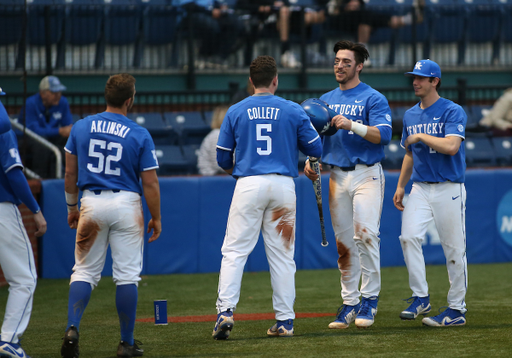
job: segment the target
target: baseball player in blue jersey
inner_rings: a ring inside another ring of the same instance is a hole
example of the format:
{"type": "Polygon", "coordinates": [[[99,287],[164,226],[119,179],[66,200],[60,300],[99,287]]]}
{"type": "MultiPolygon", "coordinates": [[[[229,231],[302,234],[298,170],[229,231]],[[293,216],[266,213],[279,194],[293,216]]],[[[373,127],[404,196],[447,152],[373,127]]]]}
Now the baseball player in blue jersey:
{"type": "MultiPolygon", "coordinates": [[[[0,107],[0,134],[2,134],[10,130],[11,128],[10,120],[8,114],[2,104],[0,107]]],[[[5,95],[5,92],[2,91],[2,88],[0,88],[0,95],[5,95]]]]}
{"type": "Polygon", "coordinates": [[[294,279],[296,268],[294,260],[296,201],[294,178],[298,176],[298,149],[307,155],[321,157],[322,150],[320,138],[301,106],[297,104],[274,95],[278,86],[277,65],[271,56],[259,56],[250,64],[250,80],[255,89],[255,94],[230,107],[222,124],[217,146],[217,159],[219,166],[237,179],[230,210],[222,251],[223,256],[219,278],[217,306],[218,317],[212,334],[214,339],[227,339],[234,325],[233,314],[239,299],[243,272],[247,258],[256,245],[261,230],[263,236],[266,252],[269,263],[273,293],[273,305],[277,322],[267,332],[267,336],[293,336],[295,285],[294,279]]]}
{"type": "Polygon", "coordinates": [[[416,63],[413,71],[405,74],[414,78],[413,83],[415,94],[421,101],[405,113],[401,144],[406,150],[396,191],[393,199],[396,207],[403,212],[400,241],[409,275],[409,283],[413,296],[407,300],[410,305],[399,316],[405,320],[413,320],[419,315],[425,315],[431,310],[422,245],[429,223],[434,219],[446,259],[450,286],[448,294],[448,308],[436,316],[423,318],[422,323],[429,326],[457,326],[466,324],[465,314],[466,310],[465,297],[467,289],[467,267],[465,235],[465,212],[466,192],[464,184],[465,178],[465,150],[463,144],[467,117],[461,106],[439,96],[438,89],[441,84],[441,70],[437,63],[430,60],[421,60],[416,63]],[[406,185],[411,178],[413,185],[407,203],[403,204],[406,185]]]}
{"type": "Polygon", "coordinates": [[[117,357],[143,356],[143,351],[133,337],[138,293],[137,288],[142,267],[144,228],[141,195],[144,194],[151,216],[147,232],[154,231],[148,242],[156,240],[161,232],[160,201],[159,183],[156,172],[158,165],[153,141],[147,130],[125,117],[133,105],[135,94],[135,80],[129,73],[110,76],[105,87],[106,111],[80,120],[74,125],[65,148],[66,152],[65,192],[68,209],[68,223],[71,228],[77,228],[74,272],[71,277],[68,306],[68,323],[61,350],[63,358],[76,358],[79,354],[79,325],[93,289],[100,280],[108,245],[111,247],[113,266],[113,279],[116,284],[116,303],[121,329],[121,341],[118,346],[117,357]],[[79,190],[83,192],[78,211],[78,195],[79,190]],[[142,188],[138,180],[142,179],[142,188]]]}
{"type": "MultiPolygon", "coordinates": [[[[17,139],[15,133],[10,129],[0,135],[0,230],[0,264],[9,287],[9,294],[0,335],[0,357],[24,358],[28,357],[20,345],[20,339],[28,325],[32,311],[33,297],[37,281],[37,274],[31,244],[23,224],[21,215],[17,206],[23,202],[34,214],[36,229],[35,236],[40,237],[46,232],[47,226],[45,219],[37,203],[32,194],[26,179],[22,171],[23,167],[18,151],[17,139]]],[[[4,107],[0,101],[0,123],[10,122],[4,107]]],[[[0,96],[5,94],[0,88],[0,96]]]]}
{"type": "MultiPolygon", "coordinates": [[[[329,329],[347,329],[354,320],[357,327],[366,328],[374,323],[381,286],[380,269],[380,246],[379,231],[384,191],[385,179],[380,162],[384,157],[384,145],[388,144],[392,135],[390,107],[385,97],[359,79],[365,60],[369,58],[369,53],[363,44],[346,41],[340,41],[334,45],[334,71],[339,87],[321,97],[338,115],[332,118],[331,124],[339,130],[333,135],[323,137],[323,156],[322,163],[331,167],[329,198],[329,204],[339,257],[338,266],[341,273],[341,295],[344,303],[338,310],[336,321],[329,323],[329,329]]],[[[314,181],[318,178],[307,160],[304,172],[308,178],[314,181]]]]}

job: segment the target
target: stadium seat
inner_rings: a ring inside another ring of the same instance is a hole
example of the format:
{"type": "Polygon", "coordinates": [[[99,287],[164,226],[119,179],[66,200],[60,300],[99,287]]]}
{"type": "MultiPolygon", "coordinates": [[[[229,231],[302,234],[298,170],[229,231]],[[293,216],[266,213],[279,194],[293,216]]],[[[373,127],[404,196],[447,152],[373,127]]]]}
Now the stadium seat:
{"type": "Polygon", "coordinates": [[[490,139],[485,137],[477,137],[475,138],[468,138],[464,141],[466,157],[466,162],[468,167],[492,167],[497,165],[496,153],[490,139]]]}
{"type": "Polygon", "coordinates": [[[164,0],[158,1],[153,0],[149,4],[143,11],[142,25],[143,37],[141,52],[142,60],[142,67],[147,68],[166,68],[171,66],[177,62],[178,53],[176,48],[177,44],[175,42],[177,29],[180,24],[182,16],[181,12],[177,7],[173,7],[164,0]]]}
{"type": "MultiPolygon", "coordinates": [[[[388,65],[394,65],[395,61],[395,54],[398,36],[398,31],[389,27],[373,28],[369,40],[368,49],[371,54],[371,59],[372,67],[380,67],[388,65]]],[[[395,15],[399,13],[399,9],[396,8],[396,3],[392,6],[388,5],[393,2],[380,0],[378,1],[369,2],[366,7],[369,10],[377,13],[381,13],[387,15],[395,15]]]]}
{"type": "Polygon", "coordinates": [[[204,138],[210,131],[210,127],[203,119],[202,113],[198,111],[192,112],[168,112],[164,113],[164,117],[172,128],[179,133],[180,139],[182,145],[191,144],[200,144],[204,138]]]}
{"type": "Polygon", "coordinates": [[[184,157],[181,146],[176,145],[155,145],[155,151],[159,164],[159,168],[157,171],[157,175],[185,175],[189,173],[190,169],[190,160],[188,160],[184,157]]]}
{"type": "Polygon", "coordinates": [[[403,127],[403,119],[405,112],[411,107],[400,106],[399,107],[395,107],[391,109],[392,113],[392,132],[393,136],[398,136],[398,138],[401,138],[403,127]]]}
{"type": "Polygon", "coordinates": [[[27,69],[42,70],[46,64],[47,50],[51,51],[50,64],[51,67],[61,67],[63,60],[64,23],[66,15],[65,0],[34,0],[28,5],[27,54],[27,61],[26,65],[27,69]]]}
{"type": "Polygon", "coordinates": [[[427,50],[423,55],[427,58],[435,58],[437,63],[441,65],[450,65],[463,64],[466,44],[467,25],[468,11],[466,6],[447,6],[444,4],[435,6],[431,5],[426,9],[431,19],[430,35],[428,42],[427,50]]]}
{"type": "Polygon", "coordinates": [[[160,113],[149,112],[147,113],[128,113],[128,118],[129,118],[141,126],[147,129],[156,144],[163,145],[177,145],[178,134],[170,125],[167,121],[160,113]]]}
{"type": "Polygon", "coordinates": [[[492,140],[495,149],[498,165],[503,166],[512,166],[512,137],[493,137],[492,140]]]}
{"type": "Polygon", "coordinates": [[[469,8],[468,24],[478,24],[478,26],[468,26],[468,42],[465,54],[465,64],[472,65],[488,65],[496,63],[499,57],[499,47],[500,29],[502,14],[500,7],[491,5],[474,5],[469,8]]]}
{"type": "Polygon", "coordinates": [[[140,47],[138,42],[141,29],[141,21],[142,17],[140,8],[135,0],[110,0],[110,4],[106,7],[105,18],[105,45],[104,68],[124,68],[139,67],[140,63],[140,47]]]}
{"type": "Polygon", "coordinates": [[[197,162],[198,161],[197,152],[199,149],[200,145],[198,144],[190,144],[186,145],[182,146],[183,155],[189,166],[188,174],[196,174],[198,173],[197,162]]]}
{"type": "Polygon", "coordinates": [[[102,63],[102,59],[103,55],[102,50],[103,42],[104,6],[102,0],[73,0],[68,3],[68,12],[65,23],[65,46],[66,48],[64,65],[66,69],[83,70],[87,70],[100,67],[102,63]]]}
{"type": "Polygon", "coordinates": [[[400,169],[401,167],[406,150],[400,146],[400,140],[391,140],[388,145],[384,146],[384,150],[385,156],[384,160],[381,162],[383,169],[389,170],[396,169],[400,169]]]}
{"type": "Polygon", "coordinates": [[[395,64],[397,65],[410,66],[419,59],[428,57],[424,55],[430,52],[429,47],[430,45],[429,38],[431,23],[431,13],[428,11],[424,11],[422,22],[414,25],[405,26],[398,29],[398,35],[395,64]],[[413,46],[416,46],[416,57],[414,59],[413,46]]]}
{"type": "Polygon", "coordinates": [[[500,36],[501,40],[500,53],[500,64],[505,65],[512,65],[512,3],[502,7],[502,12],[501,31],[500,36]]]}
{"type": "Polygon", "coordinates": [[[0,58],[0,71],[17,68],[22,68],[24,55],[20,51],[22,48],[21,44],[24,24],[24,0],[2,0],[0,3],[0,48],[2,55],[0,58]]]}

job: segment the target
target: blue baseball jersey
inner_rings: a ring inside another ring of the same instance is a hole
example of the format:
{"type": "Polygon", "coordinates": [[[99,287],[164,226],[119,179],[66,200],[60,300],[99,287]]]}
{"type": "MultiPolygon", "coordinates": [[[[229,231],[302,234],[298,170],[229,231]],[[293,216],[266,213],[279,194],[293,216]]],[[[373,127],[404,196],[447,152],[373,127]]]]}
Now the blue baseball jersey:
{"type": "Polygon", "coordinates": [[[351,131],[343,130],[338,130],[334,135],[323,137],[323,154],[322,161],[323,163],[340,167],[349,167],[359,164],[373,164],[381,161],[385,156],[382,142],[387,143],[391,137],[391,111],[387,99],[380,93],[371,87],[361,81],[357,86],[351,89],[342,91],[339,87],[321,96],[320,99],[328,103],[331,109],[351,120],[368,126],[383,127],[388,127],[388,131],[381,131],[381,136],[389,136],[386,140],[383,138],[381,144],[374,144],[366,140],[351,131]]]}
{"type": "Polygon", "coordinates": [[[0,134],[2,134],[8,132],[11,128],[11,123],[8,115],[2,103],[0,101],[0,134]]]}
{"type": "MultiPolygon", "coordinates": [[[[443,98],[439,98],[435,103],[424,110],[420,108],[420,102],[404,113],[403,122],[404,125],[401,142],[403,148],[405,141],[409,135],[424,133],[437,137],[442,138],[450,136],[455,136],[465,139],[465,129],[467,122],[467,116],[462,107],[447,99],[443,98]]],[[[461,145],[457,153],[453,156],[440,153],[435,151],[422,142],[411,145],[414,164],[411,179],[416,182],[442,182],[449,181],[457,183],[464,183],[466,166],[465,159],[465,146],[461,145]]]]}
{"type": "Polygon", "coordinates": [[[270,174],[274,173],[294,177],[298,177],[298,153],[299,147],[303,152],[313,147],[321,151],[321,142],[318,134],[312,125],[309,118],[300,105],[277,96],[271,95],[255,95],[247,98],[230,107],[226,114],[220,130],[217,148],[228,151],[235,151],[235,163],[232,174],[236,177],[270,174]]]}
{"type": "Polygon", "coordinates": [[[82,190],[123,190],[135,192],[142,194],[141,186],[139,182],[141,172],[158,168],[158,163],[152,138],[147,130],[121,114],[104,112],[99,114],[93,115],[76,122],[71,131],[70,136],[65,147],[66,152],[78,156],[78,187],[82,190]]]}
{"type": "MultiPolygon", "coordinates": [[[[25,119],[27,128],[44,137],[50,137],[59,135],[59,128],[72,124],[72,118],[68,101],[63,95],[58,104],[47,109],[43,104],[40,94],[38,93],[26,99],[26,108],[25,119]]],[[[24,109],[23,107],[19,116],[23,116],[24,109]]]]}
{"type": "Polygon", "coordinates": [[[2,169],[0,172],[0,202],[10,202],[16,205],[21,204],[21,200],[15,195],[7,178],[6,173],[16,167],[24,168],[23,167],[19,154],[16,135],[13,130],[8,130],[10,131],[0,134],[0,162],[2,169]]]}

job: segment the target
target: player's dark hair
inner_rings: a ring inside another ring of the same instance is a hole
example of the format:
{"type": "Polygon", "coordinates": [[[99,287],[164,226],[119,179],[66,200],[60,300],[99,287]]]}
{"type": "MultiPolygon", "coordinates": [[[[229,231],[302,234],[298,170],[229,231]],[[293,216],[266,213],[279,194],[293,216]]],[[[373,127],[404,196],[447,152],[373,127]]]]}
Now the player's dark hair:
{"type": "MultiPolygon", "coordinates": [[[[439,80],[438,84],[436,86],[436,91],[438,91],[441,85],[441,78],[438,78],[439,80]]],[[[437,78],[435,77],[430,77],[429,80],[429,82],[433,82],[434,78],[437,78]]]]}
{"type": "Polygon", "coordinates": [[[356,65],[363,63],[370,57],[369,53],[367,49],[364,44],[360,43],[354,43],[348,40],[341,40],[336,43],[333,50],[336,55],[339,50],[349,50],[354,52],[355,62],[356,60],[356,65]]]}
{"type": "Polygon", "coordinates": [[[135,84],[136,80],[132,75],[125,73],[121,73],[109,77],[106,84],[105,89],[105,98],[107,105],[113,107],[117,108],[121,108],[126,100],[132,98],[135,92],[135,84]]]}
{"type": "Polygon", "coordinates": [[[250,66],[250,77],[252,81],[255,88],[269,87],[272,81],[277,75],[277,67],[276,62],[274,58],[270,56],[259,56],[253,60],[250,66]]]}

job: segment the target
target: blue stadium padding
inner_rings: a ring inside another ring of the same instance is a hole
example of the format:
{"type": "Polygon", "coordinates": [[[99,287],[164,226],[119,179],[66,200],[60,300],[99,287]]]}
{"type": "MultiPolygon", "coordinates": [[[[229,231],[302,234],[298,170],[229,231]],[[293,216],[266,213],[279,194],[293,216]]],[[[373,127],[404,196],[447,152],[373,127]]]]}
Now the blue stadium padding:
{"type": "Polygon", "coordinates": [[[145,264],[146,272],[151,274],[162,273],[190,273],[199,272],[199,262],[200,252],[204,249],[200,246],[201,241],[199,235],[201,226],[212,222],[200,222],[199,212],[201,199],[198,188],[201,177],[170,180],[160,179],[161,194],[162,228],[163,235],[156,241],[145,246],[148,259],[145,264]]]}
{"type": "Polygon", "coordinates": [[[121,45],[128,45],[135,44],[139,34],[141,19],[141,13],[139,7],[136,5],[135,0],[131,1],[125,0],[126,1],[114,0],[111,5],[106,8],[105,23],[105,39],[107,44],[120,46],[121,45]]]}
{"type": "MultiPolygon", "coordinates": [[[[219,272],[221,257],[221,247],[225,231],[229,208],[236,181],[228,175],[213,177],[180,177],[160,178],[162,204],[163,234],[156,242],[145,245],[145,260],[143,274],[160,274],[210,272],[219,272]]],[[[499,169],[493,170],[473,169],[466,172],[467,201],[466,206],[467,255],[469,263],[512,262],[512,169],[499,169]]],[[[297,194],[296,257],[297,269],[313,269],[336,268],[338,256],[328,208],[329,175],[325,173],[322,177],[323,201],[326,230],[329,246],[325,248],[320,245],[321,239],[317,207],[311,181],[302,175],[295,179],[297,194]]],[[[64,193],[63,180],[44,180],[42,184],[41,206],[48,223],[48,230],[41,242],[41,278],[69,278],[73,264],[75,231],[68,228],[64,193]]],[[[395,208],[392,201],[399,175],[398,171],[385,171],[386,182],[381,224],[381,266],[386,267],[404,265],[399,239],[401,228],[401,212],[395,208]]],[[[426,264],[446,264],[441,245],[429,234],[423,247],[426,264]]],[[[247,262],[246,271],[259,271],[268,269],[263,243],[259,242],[247,262]]],[[[108,276],[111,272],[111,261],[107,261],[103,274],[108,276]]],[[[148,211],[144,204],[146,226],[149,219],[148,211]]],[[[410,182],[405,192],[410,193],[410,182]]]]}

